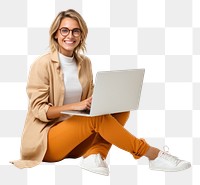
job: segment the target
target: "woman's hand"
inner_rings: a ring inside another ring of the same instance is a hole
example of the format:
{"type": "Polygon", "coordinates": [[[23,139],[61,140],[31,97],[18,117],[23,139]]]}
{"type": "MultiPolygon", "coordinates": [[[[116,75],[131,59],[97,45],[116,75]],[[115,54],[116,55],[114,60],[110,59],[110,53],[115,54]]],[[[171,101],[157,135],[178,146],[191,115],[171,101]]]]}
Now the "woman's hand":
{"type": "Polygon", "coordinates": [[[55,106],[49,107],[48,111],[47,112],[47,118],[49,119],[53,119],[57,118],[61,116],[61,111],[76,110],[80,110],[78,111],[85,110],[90,110],[92,101],[92,97],[88,97],[90,98],[84,100],[80,102],[69,104],[68,104],[61,106],[55,106]]]}
{"type": "Polygon", "coordinates": [[[74,111],[75,110],[90,110],[92,101],[92,97],[89,98],[77,103],[74,103],[72,106],[74,111]]]}

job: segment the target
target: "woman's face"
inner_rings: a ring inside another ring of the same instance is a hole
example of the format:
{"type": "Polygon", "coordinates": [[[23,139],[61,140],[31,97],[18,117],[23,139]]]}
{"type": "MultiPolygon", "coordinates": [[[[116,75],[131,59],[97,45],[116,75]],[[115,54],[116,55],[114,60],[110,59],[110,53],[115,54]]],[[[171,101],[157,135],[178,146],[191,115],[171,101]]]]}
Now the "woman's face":
{"type": "Polygon", "coordinates": [[[59,52],[66,56],[71,57],[73,54],[74,49],[79,45],[81,38],[81,34],[80,27],[77,21],[71,18],[70,18],[67,17],[62,20],[58,30],[55,36],[56,40],[57,39],[59,46],[59,52]],[[72,30],[74,31],[69,31],[72,30]]]}

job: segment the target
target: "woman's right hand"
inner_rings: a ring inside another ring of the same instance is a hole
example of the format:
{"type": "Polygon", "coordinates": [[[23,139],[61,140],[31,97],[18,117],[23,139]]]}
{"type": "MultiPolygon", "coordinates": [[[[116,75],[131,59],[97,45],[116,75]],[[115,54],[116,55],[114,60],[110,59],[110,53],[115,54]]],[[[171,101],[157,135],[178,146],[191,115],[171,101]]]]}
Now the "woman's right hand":
{"type": "Polygon", "coordinates": [[[85,110],[90,110],[92,101],[92,97],[90,97],[80,102],[69,104],[68,104],[61,106],[53,106],[49,107],[48,111],[47,112],[47,118],[50,119],[54,119],[60,117],[62,114],[59,112],[66,110],[66,111],[69,110],[80,110],[78,111],[85,110]]]}
{"type": "Polygon", "coordinates": [[[80,102],[72,104],[73,110],[90,110],[92,101],[92,97],[90,97],[80,102]]]}

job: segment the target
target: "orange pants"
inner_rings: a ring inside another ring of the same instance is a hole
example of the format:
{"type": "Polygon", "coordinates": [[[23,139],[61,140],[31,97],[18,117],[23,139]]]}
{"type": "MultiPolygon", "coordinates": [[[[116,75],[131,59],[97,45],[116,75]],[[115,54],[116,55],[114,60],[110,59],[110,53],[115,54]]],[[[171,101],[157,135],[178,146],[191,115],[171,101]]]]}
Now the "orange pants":
{"type": "Polygon", "coordinates": [[[48,135],[48,139],[47,150],[43,161],[50,162],[54,162],[59,161],[65,158],[77,158],[82,156],[86,157],[91,154],[95,154],[100,153],[103,158],[106,158],[112,144],[126,151],[131,153],[135,159],[137,159],[144,155],[149,148],[149,146],[144,139],[139,139],[134,136],[123,127],[125,124],[129,116],[129,111],[124,113],[119,113],[110,115],[106,115],[93,117],[88,117],[74,116],[52,127],[49,131],[48,135]]]}

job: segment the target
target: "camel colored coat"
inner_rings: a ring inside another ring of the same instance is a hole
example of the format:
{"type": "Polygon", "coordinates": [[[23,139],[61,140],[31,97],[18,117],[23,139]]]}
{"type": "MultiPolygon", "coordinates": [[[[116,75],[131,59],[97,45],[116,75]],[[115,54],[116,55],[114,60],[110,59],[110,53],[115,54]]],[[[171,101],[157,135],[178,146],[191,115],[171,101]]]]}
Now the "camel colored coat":
{"type": "MultiPolygon", "coordinates": [[[[50,106],[59,106],[63,105],[64,99],[64,82],[63,75],[58,57],[58,52],[56,52],[47,54],[41,57],[34,62],[31,68],[27,84],[27,92],[29,100],[29,104],[28,111],[23,132],[21,142],[21,159],[16,161],[10,162],[19,168],[32,167],[41,163],[46,152],[47,148],[47,135],[50,128],[55,124],[59,122],[59,119],[49,120],[46,114],[50,106]]],[[[91,62],[87,57],[83,55],[79,57],[75,54],[75,58],[77,62],[78,68],[78,74],[80,82],[82,86],[82,95],[81,99],[84,100],[92,95],[93,87],[93,79],[91,66],[91,62]]]]}

